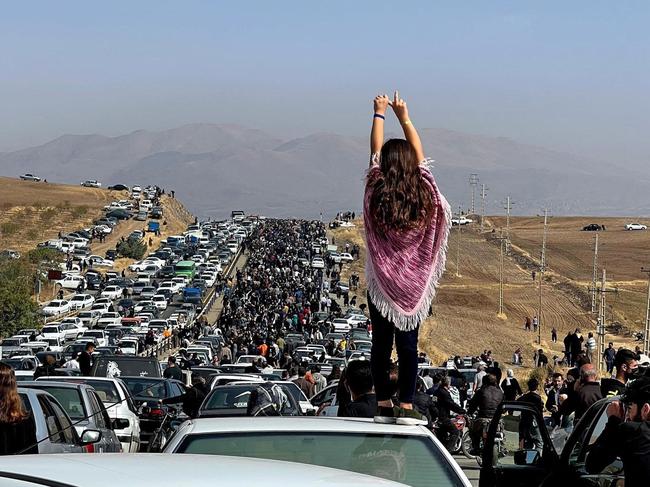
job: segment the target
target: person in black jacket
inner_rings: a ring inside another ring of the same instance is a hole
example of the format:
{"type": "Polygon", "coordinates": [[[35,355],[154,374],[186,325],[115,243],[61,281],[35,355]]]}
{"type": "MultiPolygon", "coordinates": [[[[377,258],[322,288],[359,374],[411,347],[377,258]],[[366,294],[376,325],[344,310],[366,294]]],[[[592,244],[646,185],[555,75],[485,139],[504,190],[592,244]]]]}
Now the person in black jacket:
{"type": "Polygon", "coordinates": [[[440,383],[435,395],[437,400],[435,406],[438,416],[438,428],[437,435],[439,439],[449,451],[454,443],[459,432],[451,421],[451,411],[460,414],[466,414],[466,411],[452,399],[449,389],[451,385],[451,380],[449,376],[442,376],[440,383]]]}
{"type": "Polygon", "coordinates": [[[192,378],[192,387],[188,388],[184,394],[168,398],[162,400],[162,404],[173,404],[182,403],[182,408],[184,413],[191,418],[196,418],[202,403],[209,391],[209,390],[205,383],[205,379],[193,373],[192,378]]]}
{"type": "Polygon", "coordinates": [[[507,377],[501,383],[501,388],[504,393],[504,399],[511,401],[515,399],[522,394],[521,388],[517,380],[514,376],[514,373],[512,369],[507,369],[507,377]]]}
{"type": "Polygon", "coordinates": [[[90,376],[92,373],[92,353],[94,352],[95,346],[93,342],[88,342],[85,347],[85,351],[80,353],[78,359],[80,370],[80,375],[85,376],[90,376]]]}
{"type": "Polygon", "coordinates": [[[20,453],[29,454],[37,454],[38,450],[34,418],[25,409],[17,390],[16,378],[13,369],[4,363],[0,363],[0,455],[8,455],[20,453]]]}
{"type": "Polygon", "coordinates": [[[625,386],[629,379],[633,377],[638,372],[638,361],[634,352],[628,349],[621,349],[616,352],[613,364],[616,369],[616,376],[612,378],[605,378],[601,380],[601,390],[603,397],[614,396],[622,394],[625,390],[625,386]]]}
{"type": "Polygon", "coordinates": [[[474,394],[469,403],[468,412],[472,415],[476,410],[477,414],[477,418],[472,424],[470,432],[472,443],[473,452],[479,452],[481,440],[484,433],[487,429],[498,407],[502,401],[504,394],[498,386],[496,378],[493,374],[486,374],[482,380],[482,386],[474,394]]]}
{"type": "Polygon", "coordinates": [[[592,446],[586,458],[586,470],[590,473],[599,473],[619,456],[622,460],[625,479],[625,487],[637,487],[646,486],[650,477],[650,410],[650,377],[641,377],[629,383],[620,401],[614,401],[607,407],[608,422],[600,436],[592,446]]]}
{"type": "Polygon", "coordinates": [[[373,386],[371,370],[369,361],[363,360],[352,360],[348,365],[345,371],[345,386],[350,393],[351,401],[336,416],[373,418],[377,411],[377,402],[375,394],[372,392],[373,386]]]}

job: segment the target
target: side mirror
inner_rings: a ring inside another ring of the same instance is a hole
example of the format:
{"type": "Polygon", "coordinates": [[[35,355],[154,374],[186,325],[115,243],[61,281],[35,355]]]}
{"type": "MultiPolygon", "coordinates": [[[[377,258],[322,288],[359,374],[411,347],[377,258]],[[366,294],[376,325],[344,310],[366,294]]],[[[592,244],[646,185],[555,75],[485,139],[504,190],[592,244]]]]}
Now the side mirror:
{"type": "Polygon", "coordinates": [[[130,424],[128,419],[118,418],[116,418],[111,421],[113,430],[118,429],[123,429],[128,428],[130,424]]]}
{"type": "Polygon", "coordinates": [[[519,450],[514,452],[513,456],[514,464],[517,465],[534,465],[538,464],[540,459],[540,453],[536,450],[519,450]]]}
{"type": "Polygon", "coordinates": [[[83,446],[92,444],[96,443],[100,441],[102,437],[102,431],[89,429],[84,431],[81,435],[81,445],[83,446]]]}

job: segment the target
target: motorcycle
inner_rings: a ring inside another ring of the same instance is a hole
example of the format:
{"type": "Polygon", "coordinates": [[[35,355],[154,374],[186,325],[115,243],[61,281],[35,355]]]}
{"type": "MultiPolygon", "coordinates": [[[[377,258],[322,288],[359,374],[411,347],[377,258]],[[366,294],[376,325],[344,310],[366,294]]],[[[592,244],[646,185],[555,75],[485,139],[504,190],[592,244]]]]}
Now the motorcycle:
{"type": "MultiPolygon", "coordinates": [[[[479,450],[475,452],[472,444],[470,431],[471,431],[474,423],[479,418],[467,418],[468,426],[463,435],[461,444],[462,453],[469,459],[475,459],[480,467],[482,464],[482,458],[483,446],[487,437],[489,423],[486,422],[483,427],[482,437],[479,446],[479,450]]],[[[504,444],[505,438],[503,422],[500,420],[494,443],[495,453],[496,453],[495,458],[502,458],[506,456],[508,452],[504,444]]]]}
{"type": "Polygon", "coordinates": [[[179,417],[181,410],[173,406],[168,405],[165,410],[165,415],[159,427],[157,428],[148,445],[147,452],[161,452],[178,427],[183,421],[179,417]]]}
{"type": "Polygon", "coordinates": [[[432,427],[433,432],[440,441],[451,454],[455,454],[460,452],[462,448],[462,442],[465,435],[467,427],[467,421],[465,415],[458,415],[450,420],[456,431],[454,433],[454,439],[451,438],[452,433],[442,430],[441,425],[437,419],[433,424],[432,427]]]}

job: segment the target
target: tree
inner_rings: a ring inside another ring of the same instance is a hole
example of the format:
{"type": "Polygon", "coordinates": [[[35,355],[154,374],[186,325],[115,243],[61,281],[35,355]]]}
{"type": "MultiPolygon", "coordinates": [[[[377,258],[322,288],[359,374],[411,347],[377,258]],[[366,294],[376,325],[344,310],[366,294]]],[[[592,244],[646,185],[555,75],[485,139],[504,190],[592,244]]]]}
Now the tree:
{"type": "Polygon", "coordinates": [[[147,247],[143,240],[128,239],[118,243],[116,249],[118,254],[124,257],[131,258],[138,260],[142,259],[147,251],[147,247]]]}
{"type": "Polygon", "coordinates": [[[26,258],[22,257],[19,259],[0,262],[0,336],[9,336],[19,329],[36,327],[38,323],[38,305],[32,298],[36,275],[36,267],[26,258]]]}

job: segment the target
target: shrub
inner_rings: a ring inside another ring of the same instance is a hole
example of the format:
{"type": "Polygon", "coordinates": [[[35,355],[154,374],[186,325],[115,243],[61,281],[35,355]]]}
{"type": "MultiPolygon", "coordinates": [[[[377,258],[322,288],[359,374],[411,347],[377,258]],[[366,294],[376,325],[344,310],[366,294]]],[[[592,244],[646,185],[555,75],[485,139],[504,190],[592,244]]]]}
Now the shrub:
{"type": "Polygon", "coordinates": [[[31,240],[35,240],[39,238],[40,234],[38,230],[34,228],[31,228],[26,234],[27,238],[31,240]]]}
{"type": "Polygon", "coordinates": [[[40,215],[41,220],[45,222],[45,221],[49,221],[51,220],[59,213],[57,209],[49,207],[50,208],[45,209],[40,215]]]}
{"type": "Polygon", "coordinates": [[[116,249],[119,255],[123,257],[132,258],[138,260],[142,259],[147,251],[147,247],[145,243],[141,240],[135,240],[126,240],[121,242],[117,245],[116,249]]]}
{"type": "Polygon", "coordinates": [[[84,205],[80,205],[82,206],[76,206],[72,208],[71,212],[73,217],[78,218],[85,216],[87,213],[89,208],[84,205]]]}
{"type": "Polygon", "coordinates": [[[0,225],[0,233],[6,236],[13,235],[18,232],[18,231],[20,227],[18,224],[11,222],[5,222],[1,224],[0,225]]]}
{"type": "Polygon", "coordinates": [[[45,208],[46,206],[46,204],[44,202],[40,201],[35,201],[32,205],[33,208],[37,210],[41,210],[45,208]]]}

